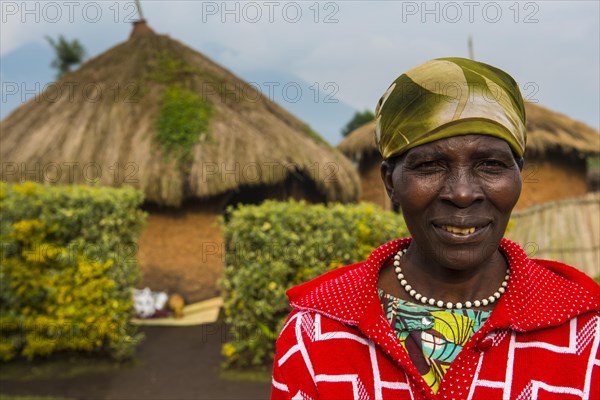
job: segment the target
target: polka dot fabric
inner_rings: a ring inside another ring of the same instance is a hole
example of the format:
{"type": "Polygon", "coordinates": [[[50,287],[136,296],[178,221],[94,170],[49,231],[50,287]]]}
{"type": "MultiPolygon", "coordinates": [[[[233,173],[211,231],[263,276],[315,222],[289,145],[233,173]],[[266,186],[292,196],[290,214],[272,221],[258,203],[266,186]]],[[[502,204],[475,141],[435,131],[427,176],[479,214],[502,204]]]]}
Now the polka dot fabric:
{"type": "Polygon", "coordinates": [[[562,263],[530,259],[518,245],[503,238],[499,248],[509,261],[511,272],[508,288],[484,326],[472,336],[445,375],[437,395],[433,394],[396,338],[382,311],[377,294],[377,280],[380,269],[398,250],[408,248],[411,238],[393,240],[374,250],[367,261],[338,269],[288,291],[293,311],[278,340],[274,366],[272,398],[369,399],[391,398],[398,399],[516,399],[534,398],[545,399],[600,399],[600,287],[582,273],[562,263]]]}

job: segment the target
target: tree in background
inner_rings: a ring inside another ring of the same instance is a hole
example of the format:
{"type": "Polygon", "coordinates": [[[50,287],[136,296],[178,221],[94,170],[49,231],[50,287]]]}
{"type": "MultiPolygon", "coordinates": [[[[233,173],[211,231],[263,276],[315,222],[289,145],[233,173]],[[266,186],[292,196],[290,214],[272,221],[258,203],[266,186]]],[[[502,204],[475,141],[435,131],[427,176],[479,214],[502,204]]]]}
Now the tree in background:
{"type": "Polygon", "coordinates": [[[375,116],[373,112],[367,109],[363,111],[357,111],[352,118],[341,131],[343,137],[345,137],[351,132],[357,128],[373,120],[375,116]]]}
{"type": "Polygon", "coordinates": [[[60,34],[57,41],[46,35],[46,39],[53,48],[56,54],[55,58],[50,65],[58,70],[57,79],[61,77],[65,73],[69,72],[72,66],[79,64],[83,61],[86,53],[85,49],[81,43],[76,39],[69,42],[63,35],[60,34]]]}

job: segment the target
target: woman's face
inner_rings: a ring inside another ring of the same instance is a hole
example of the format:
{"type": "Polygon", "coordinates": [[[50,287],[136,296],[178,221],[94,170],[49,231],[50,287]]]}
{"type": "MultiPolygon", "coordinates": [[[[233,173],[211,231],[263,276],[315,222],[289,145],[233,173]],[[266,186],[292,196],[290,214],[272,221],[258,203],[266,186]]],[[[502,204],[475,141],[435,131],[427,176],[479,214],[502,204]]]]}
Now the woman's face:
{"type": "Polygon", "coordinates": [[[392,202],[400,206],[408,228],[417,247],[425,258],[447,268],[463,270],[482,266],[496,251],[505,231],[511,212],[519,197],[521,189],[521,177],[520,170],[508,144],[504,141],[495,137],[480,135],[468,135],[447,138],[416,147],[407,152],[393,165],[387,162],[382,163],[382,177],[392,202]]]}

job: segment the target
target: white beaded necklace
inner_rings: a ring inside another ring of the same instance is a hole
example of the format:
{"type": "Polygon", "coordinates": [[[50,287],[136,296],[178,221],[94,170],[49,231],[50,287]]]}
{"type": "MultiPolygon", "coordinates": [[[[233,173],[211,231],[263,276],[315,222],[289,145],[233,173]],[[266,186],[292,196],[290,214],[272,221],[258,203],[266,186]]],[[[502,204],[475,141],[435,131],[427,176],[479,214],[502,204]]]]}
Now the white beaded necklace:
{"type": "Polygon", "coordinates": [[[400,257],[407,252],[406,248],[405,250],[399,250],[394,257],[394,265],[398,280],[407,293],[416,300],[424,304],[427,304],[441,308],[445,307],[448,309],[462,309],[463,306],[467,308],[485,306],[495,302],[505,291],[508,284],[510,269],[506,269],[506,274],[504,280],[501,285],[495,293],[487,298],[485,299],[472,301],[466,301],[464,304],[459,302],[455,304],[451,302],[445,302],[441,300],[437,300],[433,298],[429,298],[419,293],[408,284],[402,272],[400,265],[400,257]]]}

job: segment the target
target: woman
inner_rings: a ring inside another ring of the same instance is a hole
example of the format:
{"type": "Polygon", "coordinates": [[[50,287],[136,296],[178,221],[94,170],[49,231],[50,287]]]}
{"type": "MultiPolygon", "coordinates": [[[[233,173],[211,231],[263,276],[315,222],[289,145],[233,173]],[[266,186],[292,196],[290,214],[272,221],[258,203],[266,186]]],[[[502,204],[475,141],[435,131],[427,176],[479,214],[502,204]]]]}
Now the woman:
{"type": "Polygon", "coordinates": [[[600,287],[578,270],[557,262],[529,259],[521,248],[503,237],[512,210],[519,197],[526,136],[523,100],[513,78],[493,66],[458,58],[432,60],[401,75],[384,94],[376,109],[376,140],[384,159],[380,172],[391,201],[401,209],[412,238],[394,240],[374,250],[367,261],[341,268],[288,291],[293,310],[278,340],[274,365],[272,398],[292,399],[577,399],[600,398],[600,287]]]}

